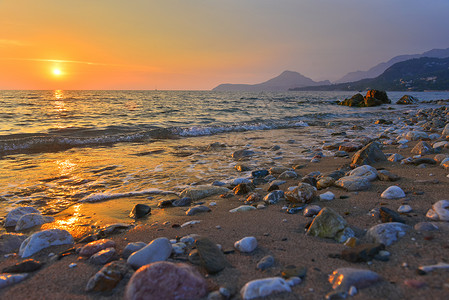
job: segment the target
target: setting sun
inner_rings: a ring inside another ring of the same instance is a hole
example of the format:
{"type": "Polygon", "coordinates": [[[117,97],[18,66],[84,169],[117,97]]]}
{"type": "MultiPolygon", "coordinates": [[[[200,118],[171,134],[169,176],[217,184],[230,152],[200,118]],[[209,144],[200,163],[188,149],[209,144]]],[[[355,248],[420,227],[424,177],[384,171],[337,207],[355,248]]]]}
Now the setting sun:
{"type": "Polygon", "coordinates": [[[60,69],[53,69],[52,73],[54,74],[52,75],[58,76],[62,75],[62,73],[60,69]]]}

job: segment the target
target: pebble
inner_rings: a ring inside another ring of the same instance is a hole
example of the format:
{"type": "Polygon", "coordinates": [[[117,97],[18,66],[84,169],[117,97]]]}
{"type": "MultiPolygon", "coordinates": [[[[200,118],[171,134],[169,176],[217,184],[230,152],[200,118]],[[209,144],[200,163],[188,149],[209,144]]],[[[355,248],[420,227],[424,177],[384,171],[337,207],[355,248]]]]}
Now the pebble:
{"type": "Polygon", "coordinates": [[[352,285],[358,289],[361,289],[369,286],[382,280],[382,278],[376,273],[372,271],[363,269],[347,268],[339,268],[334,271],[329,277],[329,281],[332,285],[333,289],[336,290],[348,292],[352,285]]]}
{"type": "Polygon", "coordinates": [[[377,179],[377,170],[371,166],[367,165],[363,165],[352,170],[349,174],[349,176],[355,176],[365,178],[370,181],[373,181],[377,179]]]}
{"type": "Polygon", "coordinates": [[[183,228],[187,226],[197,224],[201,222],[201,220],[191,220],[193,221],[189,221],[184,223],[179,227],[183,228]]]}
{"type": "Polygon", "coordinates": [[[264,169],[260,170],[257,170],[252,172],[251,174],[253,178],[262,178],[267,176],[268,174],[269,176],[269,171],[264,169]]]}
{"type": "Polygon", "coordinates": [[[230,192],[230,190],[225,187],[216,186],[210,185],[199,185],[195,186],[192,186],[187,188],[181,192],[180,196],[181,198],[188,197],[195,201],[214,195],[220,194],[224,194],[230,192]]]}
{"type": "Polygon", "coordinates": [[[449,222],[449,200],[441,200],[433,204],[432,208],[427,211],[426,217],[427,217],[433,220],[449,222]]]}
{"type": "Polygon", "coordinates": [[[275,204],[279,202],[280,200],[284,198],[284,192],[280,190],[275,190],[266,195],[263,199],[264,202],[271,204],[275,204]]]}
{"type": "Polygon", "coordinates": [[[439,229],[439,227],[435,224],[431,222],[420,222],[416,224],[415,223],[414,229],[417,231],[438,231],[439,229]]]}
{"type": "Polygon", "coordinates": [[[390,186],[381,194],[381,198],[388,199],[397,199],[406,197],[404,192],[400,187],[396,186],[390,186]]]}
{"type": "Polygon", "coordinates": [[[127,259],[127,263],[135,269],[137,269],[147,264],[160,261],[164,261],[171,255],[172,249],[170,242],[167,238],[162,237],[155,239],[146,246],[139,250],[135,252],[127,259]]]}
{"type": "Polygon", "coordinates": [[[31,228],[35,226],[39,226],[45,224],[45,223],[49,223],[54,221],[54,218],[50,216],[43,216],[39,213],[29,213],[31,214],[26,214],[20,217],[15,227],[15,231],[20,231],[31,228]]]}
{"type": "Polygon", "coordinates": [[[401,178],[397,175],[392,173],[387,170],[379,170],[377,176],[378,174],[378,178],[382,181],[396,181],[400,179],[401,178]]]}
{"type": "Polygon", "coordinates": [[[93,264],[99,265],[103,265],[109,262],[114,259],[116,255],[116,251],[115,248],[111,248],[104,249],[94,254],[89,258],[89,262],[93,264]]]}
{"type": "Polygon", "coordinates": [[[245,157],[249,157],[255,155],[255,152],[251,150],[243,149],[242,150],[238,150],[232,153],[231,156],[236,160],[237,160],[241,159],[245,157]]]}
{"type": "Polygon", "coordinates": [[[321,211],[321,207],[317,205],[308,205],[304,210],[303,216],[304,215],[306,217],[312,217],[316,215],[321,211]]]}
{"type": "Polygon", "coordinates": [[[221,250],[217,247],[216,243],[213,242],[207,238],[200,238],[195,241],[195,245],[200,259],[200,265],[206,269],[209,274],[214,274],[219,272],[223,270],[228,264],[221,250]]]}
{"type": "Polygon", "coordinates": [[[25,274],[1,274],[0,279],[0,289],[7,287],[20,282],[24,280],[28,277],[28,273],[23,273],[25,274]]]}
{"type": "Polygon", "coordinates": [[[19,255],[23,258],[28,257],[40,251],[41,250],[51,246],[70,244],[73,244],[74,242],[72,235],[68,231],[59,229],[49,229],[39,232],[35,233],[23,241],[20,247],[19,251],[19,255]]]}
{"type": "Polygon", "coordinates": [[[179,255],[184,254],[185,248],[186,248],[186,244],[184,243],[178,242],[180,243],[173,243],[172,246],[172,250],[175,254],[179,255]]]}
{"type": "Polygon", "coordinates": [[[385,223],[376,225],[372,227],[367,231],[366,235],[367,239],[377,243],[381,243],[387,246],[391,245],[406,234],[406,231],[410,229],[409,226],[401,223],[393,222],[385,223]]]}
{"type": "Polygon", "coordinates": [[[96,253],[100,251],[108,248],[115,247],[115,243],[113,240],[107,239],[99,239],[101,240],[94,241],[87,244],[83,246],[80,250],[79,254],[80,256],[89,257],[96,253]]]}
{"type": "Polygon", "coordinates": [[[89,280],[86,286],[85,291],[89,292],[91,291],[96,292],[100,292],[109,291],[116,287],[117,285],[127,273],[128,269],[124,261],[114,261],[107,264],[102,268],[93,276],[89,280]]]}
{"type": "Polygon", "coordinates": [[[335,240],[341,243],[345,242],[347,239],[354,236],[354,233],[351,228],[349,228],[346,221],[337,213],[331,208],[325,207],[319,213],[314,219],[308,230],[306,234],[323,238],[330,238],[335,240]]]}
{"type": "Polygon", "coordinates": [[[250,237],[245,237],[240,240],[235,242],[234,245],[235,248],[241,252],[249,253],[253,251],[257,248],[257,240],[255,237],[249,236],[250,237]]]}
{"type": "Polygon", "coordinates": [[[14,265],[9,267],[3,268],[2,273],[29,273],[40,269],[43,265],[44,264],[40,262],[33,259],[27,259],[14,265]]]}
{"type": "Polygon", "coordinates": [[[198,234],[189,234],[189,235],[182,237],[181,236],[180,242],[191,245],[192,244],[193,244],[196,239],[200,237],[198,234]]]}
{"type": "Polygon", "coordinates": [[[16,252],[19,248],[23,241],[28,237],[27,235],[12,233],[5,233],[0,235],[0,253],[9,253],[16,252]]]}
{"type": "Polygon", "coordinates": [[[393,222],[405,223],[405,220],[396,212],[386,207],[380,207],[379,212],[382,223],[393,222]]]}
{"type": "Polygon", "coordinates": [[[317,192],[316,188],[306,183],[299,183],[299,185],[292,190],[291,191],[287,191],[284,196],[289,202],[296,203],[307,203],[311,202],[314,197],[315,197],[317,192]]]}
{"type": "Polygon", "coordinates": [[[430,154],[434,153],[434,150],[431,145],[430,146],[427,142],[421,141],[419,141],[411,151],[412,154],[416,154],[423,155],[430,154]]]}
{"type": "Polygon", "coordinates": [[[253,206],[247,205],[242,205],[238,207],[233,209],[229,210],[230,213],[241,212],[249,211],[251,210],[255,210],[257,209],[253,206]]]}
{"type": "Polygon", "coordinates": [[[199,213],[204,212],[210,212],[211,210],[208,206],[202,205],[197,205],[190,208],[186,211],[186,215],[191,216],[192,216],[199,213]]]}
{"type": "Polygon", "coordinates": [[[12,210],[7,214],[4,224],[5,227],[9,227],[16,226],[16,225],[18,221],[22,216],[27,214],[34,213],[41,214],[38,210],[33,207],[19,207],[12,210]]]}
{"type": "Polygon", "coordinates": [[[77,267],[77,264],[75,263],[71,263],[70,265],[69,263],[69,268],[73,268],[77,267]]]}
{"type": "Polygon", "coordinates": [[[122,257],[126,259],[133,253],[141,249],[147,245],[146,243],[142,242],[131,242],[133,243],[128,243],[125,247],[122,254],[122,257]]]}
{"type": "Polygon", "coordinates": [[[328,176],[327,176],[320,178],[317,182],[316,187],[317,185],[317,189],[323,189],[332,186],[335,182],[336,181],[335,178],[328,176]]]}
{"type": "Polygon", "coordinates": [[[329,191],[325,193],[319,195],[321,201],[330,201],[335,199],[335,195],[331,192],[329,191]]]}
{"type": "Polygon", "coordinates": [[[371,186],[371,184],[369,180],[365,178],[357,176],[346,176],[341,178],[335,182],[335,185],[344,189],[348,191],[361,191],[369,189],[371,186]]]}
{"type": "Polygon", "coordinates": [[[348,248],[343,250],[341,254],[341,258],[347,261],[352,262],[367,262],[373,260],[380,251],[385,249],[385,245],[378,243],[371,244],[364,244],[358,245],[352,248],[348,248]]]}
{"type": "Polygon", "coordinates": [[[392,154],[392,155],[388,157],[388,160],[392,162],[398,162],[403,160],[405,158],[401,155],[396,153],[397,154],[392,154]]]}
{"type": "Polygon", "coordinates": [[[420,266],[418,269],[423,272],[426,273],[428,273],[435,270],[440,269],[449,269],[449,264],[447,263],[440,262],[434,265],[420,266]]]}
{"type": "Polygon", "coordinates": [[[291,292],[290,286],[283,278],[279,277],[270,277],[272,278],[267,278],[255,280],[246,283],[241,290],[240,293],[243,300],[247,300],[270,295],[277,292],[291,292]]]}
{"type": "Polygon", "coordinates": [[[274,258],[272,255],[268,255],[264,257],[263,257],[257,264],[256,268],[262,271],[269,268],[273,266],[275,262],[274,258]]]}
{"type": "Polygon", "coordinates": [[[294,179],[298,177],[298,174],[294,171],[286,170],[288,171],[285,171],[278,176],[278,179],[294,179]]]}
{"type": "Polygon", "coordinates": [[[412,211],[413,210],[411,206],[409,205],[401,205],[398,209],[397,211],[400,213],[408,213],[412,211]]]}
{"type": "Polygon", "coordinates": [[[137,219],[140,218],[142,218],[150,214],[151,212],[151,207],[147,205],[143,204],[136,204],[130,213],[129,217],[137,219]]]}
{"type": "Polygon", "coordinates": [[[172,203],[173,206],[177,207],[190,206],[192,202],[192,199],[188,197],[183,197],[183,198],[176,200],[175,199],[172,203]]]}
{"type": "Polygon", "coordinates": [[[134,273],[127,285],[125,293],[125,298],[129,300],[147,299],[148,300],[171,299],[199,299],[206,296],[208,292],[208,286],[206,281],[197,270],[193,267],[183,263],[158,262],[143,266],[134,273]]]}

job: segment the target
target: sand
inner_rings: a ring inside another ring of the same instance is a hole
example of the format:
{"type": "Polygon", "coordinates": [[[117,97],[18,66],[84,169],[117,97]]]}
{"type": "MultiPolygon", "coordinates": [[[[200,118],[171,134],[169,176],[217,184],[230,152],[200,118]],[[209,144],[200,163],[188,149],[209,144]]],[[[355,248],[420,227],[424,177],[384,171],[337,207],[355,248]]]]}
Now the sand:
{"type": "MultiPolygon", "coordinates": [[[[184,215],[186,208],[172,208],[153,210],[153,214],[145,220],[138,221],[132,230],[109,237],[117,243],[119,254],[129,242],[143,241],[147,243],[158,237],[165,237],[172,239],[190,234],[197,234],[207,237],[222,246],[224,250],[233,249],[234,242],[246,236],[255,236],[259,245],[253,253],[245,254],[236,251],[225,255],[231,266],[214,275],[207,275],[204,270],[199,269],[207,278],[211,291],[221,286],[229,288],[233,293],[232,299],[240,299],[239,291],[244,284],[250,280],[276,276],[287,266],[306,267],[308,272],[302,283],[292,288],[292,292],[273,295],[265,299],[321,299],[332,290],[327,278],[336,268],[347,267],[369,269],[381,275],[384,281],[359,291],[352,299],[446,299],[449,294],[449,270],[438,270],[425,275],[418,275],[416,271],[419,266],[448,261],[449,245],[448,232],[417,232],[413,229],[396,243],[386,248],[392,255],[387,262],[374,260],[369,263],[353,263],[329,256],[340,252],[347,247],[332,240],[305,235],[305,226],[312,220],[300,214],[288,214],[281,208],[288,203],[284,201],[266,208],[247,212],[229,214],[229,210],[242,204],[241,196],[226,198],[212,196],[199,201],[204,203],[217,202],[211,212],[188,216],[184,215]],[[264,271],[256,270],[256,264],[261,258],[269,254],[274,256],[276,265],[264,271]],[[425,283],[425,287],[419,289],[407,286],[404,281],[410,279],[416,279],[425,283]],[[200,220],[200,223],[182,228],[175,226],[191,220],[200,220]]],[[[365,230],[380,223],[379,219],[368,214],[371,209],[383,206],[396,210],[402,204],[409,204],[414,210],[403,217],[412,228],[417,222],[428,221],[425,216],[428,209],[437,201],[447,198],[449,183],[446,170],[436,165],[429,165],[424,168],[386,161],[372,165],[378,169],[386,169],[401,177],[400,181],[390,182],[376,180],[368,191],[348,192],[336,187],[320,190],[319,194],[330,190],[337,198],[331,201],[315,201],[311,204],[332,208],[343,216],[362,243],[365,230]],[[406,193],[406,198],[398,200],[381,199],[380,194],[390,185],[399,185],[406,193]],[[349,196],[343,200],[339,196],[349,196]]],[[[130,274],[112,291],[107,293],[88,293],[84,291],[87,281],[102,267],[93,265],[75,255],[68,255],[57,261],[50,260],[48,254],[66,250],[68,246],[47,248],[32,257],[47,264],[23,282],[0,290],[0,299],[123,299],[125,287],[130,274]],[[69,268],[71,263],[76,263],[77,267],[69,268]]],[[[304,159],[305,167],[296,171],[302,176],[314,171],[326,172],[333,171],[350,162],[349,158],[324,157],[317,164],[304,159]]],[[[399,153],[406,157],[411,156],[410,151],[416,142],[411,142],[409,148],[399,150],[396,145],[383,148],[383,153],[399,153]]],[[[18,256],[0,257],[0,269],[22,260],[18,256]]],[[[107,209],[108,201],[77,209],[84,209],[83,213],[107,209]]],[[[281,186],[283,190],[298,183],[296,178],[281,186]]],[[[187,254],[176,259],[170,257],[171,261],[186,262],[187,254]]],[[[89,230],[82,226],[77,229],[79,236],[89,230]]],[[[259,186],[266,192],[268,185],[259,186]]],[[[445,148],[442,153],[449,153],[445,148]]]]}

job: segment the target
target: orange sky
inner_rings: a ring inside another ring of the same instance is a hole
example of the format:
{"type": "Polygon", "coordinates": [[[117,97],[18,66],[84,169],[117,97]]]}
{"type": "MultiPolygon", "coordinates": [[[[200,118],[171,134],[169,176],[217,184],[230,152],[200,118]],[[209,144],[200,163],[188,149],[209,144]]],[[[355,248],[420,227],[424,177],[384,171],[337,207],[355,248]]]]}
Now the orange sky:
{"type": "MultiPolygon", "coordinates": [[[[419,40],[419,31],[405,38],[403,33],[413,29],[396,20],[397,30],[385,30],[382,24],[382,18],[369,19],[355,27],[353,23],[363,20],[363,10],[370,9],[375,15],[376,9],[352,0],[343,0],[337,5],[332,0],[271,0],[166,0],[162,1],[148,0],[125,1],[121,0],[0,0],[0,89],[210,89],[221,83],[253,83],[262,81],[279,74],[286,69],[297,71],[316,80],[333,79],[350,71],[366,68],[399,54],[422,52],[437,47],[448,47],[446,38],[430,39],[425,27],[420,27],[426,42],[419,40]],[[371,43],[366,37],[381,37],[381,33],[388,43],[371,43]],[[60,69],[61,75],[54,75],[53,69],[60,69]],[[351,5],[350,9],[344,6],[344,1],[351,5]],[[346,18],[345,13],[351,16],[351,23],[346,18]],[[371,51],[376,44],[376,51],[371,51]]],[[[448,7],[446,1],[434,1],[440,5],[427,10],[434,15],[432,19],[441,23],[438,12],[448,7]]],[[[407,6],[421,15],[427,11],[416,7],[414,0],[407,6]]],[[[381,0],[377,3],[379,11],[385,10],[385,4],[397,2],[381,0]]],[[[414,20],[418,26],[431,19],[424,18],[414,20]]],[[[386,20],[391,17],[387,11],[386,20]]]]}

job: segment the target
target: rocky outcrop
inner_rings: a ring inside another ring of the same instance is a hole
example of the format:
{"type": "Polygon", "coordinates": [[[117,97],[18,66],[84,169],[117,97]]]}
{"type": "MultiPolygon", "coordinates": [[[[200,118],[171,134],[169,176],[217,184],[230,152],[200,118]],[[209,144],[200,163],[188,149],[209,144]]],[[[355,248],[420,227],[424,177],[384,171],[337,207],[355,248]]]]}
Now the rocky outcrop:
{"type": "Polygon", "coordinates": [[[420,101],[416,98],[412,96],[408,95],[405,95],[399,99],[396,103],[396,104],[405,105],[414,104],[419,102],[420,101]]]}
{"type": "Polygon", "coordinates": [[[359,93],[355,95],[340,102],[339,101],[339,105],[349,106],[354,107],[367,107],[378,106],[382,104],[387,104],[391,103],[391,101],[388,97],[385,91],[373,90],[368,90],[368,91],[365,97],[364,97],[359,93]]]}

